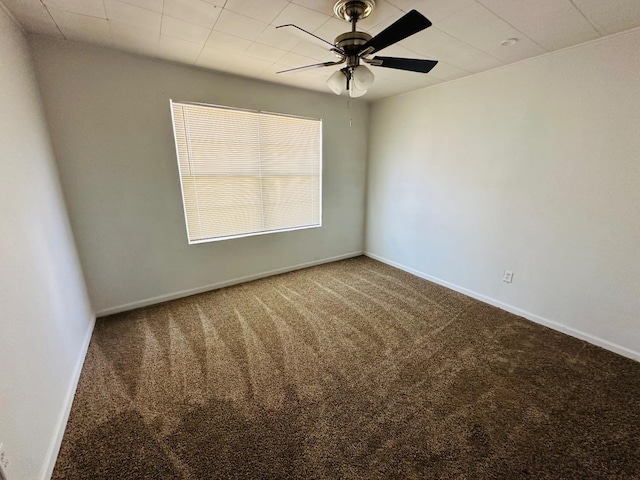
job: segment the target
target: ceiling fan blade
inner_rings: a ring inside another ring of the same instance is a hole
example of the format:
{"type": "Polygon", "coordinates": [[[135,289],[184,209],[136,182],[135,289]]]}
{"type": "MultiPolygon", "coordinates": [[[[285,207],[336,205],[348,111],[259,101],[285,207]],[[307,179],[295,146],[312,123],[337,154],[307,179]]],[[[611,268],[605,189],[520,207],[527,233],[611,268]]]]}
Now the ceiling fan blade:
{"type": "Polygon", "coordinates": [[[376,56],[371,63],[373,66],[377,66],[396,69],[423,73],[427,73],[433,69],[437,65],[438,61],[431,60],[390,57],[382,57],[376,56]]]}
{"type": "Polygon", "coordinates": [[[333,62],[327,61],[329,62],[324,62],[305,66],[299,67],[278,71],[275,73],[277,74],[302,71],[331,66],[338,65],[345,62],[346,58],[341,59],[341,60],[333,62]]]}
{"type": "Polygon", "coordinates": [[[411,10],[401,18],[379,33],[362,46],[361,52],[373,53],[381,50],[431,26],[432,22],[415,10],[411,10]]]}
{"type": "MultiPolygon", "coordinates": [[[[277,29],[291,27],[298,31],[308,35],[314,38],[316,43],[319,43],[330,46],[332,49],[336,49],[333,43],[330,42],[294,24],[285,24],[274,27],[277,29]]],[[[304,37],[300,34],[301,35],[297,35],[302,39],[311,40],[307,37],[304,37]]]]}

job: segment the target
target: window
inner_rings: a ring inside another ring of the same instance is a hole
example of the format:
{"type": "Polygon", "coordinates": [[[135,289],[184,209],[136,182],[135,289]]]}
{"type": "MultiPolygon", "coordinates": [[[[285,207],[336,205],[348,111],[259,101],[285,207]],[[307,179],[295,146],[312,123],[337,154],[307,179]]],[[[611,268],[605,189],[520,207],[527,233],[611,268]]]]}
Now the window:
{"type": "Polygon", "coordinates": [[[321,138],[322,124],[320,120],[192,103],[181,103],[171,101],[175,140],[189,244],[261,234],[321,226],[321,138]]]}

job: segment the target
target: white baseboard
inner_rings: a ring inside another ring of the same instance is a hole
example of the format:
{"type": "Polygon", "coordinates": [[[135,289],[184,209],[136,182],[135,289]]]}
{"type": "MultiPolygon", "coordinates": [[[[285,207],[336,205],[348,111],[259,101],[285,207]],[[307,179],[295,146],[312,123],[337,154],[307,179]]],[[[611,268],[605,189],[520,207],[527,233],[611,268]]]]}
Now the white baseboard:
{"type": "Polygon", "coordinates": [[[68,387],[62,410],[60,413],[54,434],[42,468],[40,478],[43,480],[48,480],[51,478],[59,452],[71,410],[75,394],[90,342],[94,329],[96,317],[94,316],[89,327],[80,350],[80,353],[75,366],[73,374],[68,387]]]}
{"type": "Polygon", "coordinates": [[[633,350],[573,328],[560,323],[540,316],[481,294],[430,275],[369,252],[364,251],[364,255],[424,279],[440,285],[519,316],[552,329],[569,335],[634,360],[640,361],[640,352],[633,350]]]}
{"type": "Polygon", "coordinates": [[[363,255],[363,251],[358,251],[322,259],[268,271],[232,279],[204,286],[150,298],[109,308],[96,312],[96,317],[106,316],[160,303],[226,287],[279,274],[297,270],[309,267],[332,262],[363,255]]]}

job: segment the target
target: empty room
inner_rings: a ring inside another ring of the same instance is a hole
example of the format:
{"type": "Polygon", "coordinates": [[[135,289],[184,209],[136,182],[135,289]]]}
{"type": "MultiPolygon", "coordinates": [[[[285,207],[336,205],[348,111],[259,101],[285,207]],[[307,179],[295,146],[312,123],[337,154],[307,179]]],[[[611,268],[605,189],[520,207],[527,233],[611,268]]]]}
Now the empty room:
{"type": "Polygon", "coordinates": [[[0,480],[93,479],[640,479],[640,1],[631,0],[0,0],[0,277],[0,480]]]}

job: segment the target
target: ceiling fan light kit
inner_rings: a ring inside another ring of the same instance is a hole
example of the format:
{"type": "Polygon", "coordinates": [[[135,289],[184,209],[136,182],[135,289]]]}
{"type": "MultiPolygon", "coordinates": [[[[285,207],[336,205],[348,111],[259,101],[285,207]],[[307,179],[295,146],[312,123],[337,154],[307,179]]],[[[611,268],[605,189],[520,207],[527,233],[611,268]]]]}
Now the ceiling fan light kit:
{"type": "Polygon", "coordinates": [[[339,96],[346,90],[350,97],[359,97],[365,94],[374,82],[374,74],[363,63],[376,67],[382,67],[422,73],[428,73],[438,62],[431,60],[370,56],[375,53],[431,26],[431,22],[416,10],[412,10],[375,36],[355,30],[357,22],[371,14],[375,7],[375,0],[339,0],[334,7],[334,12],[337,17],[351,23],[351,31],[341,34],[331,43],[295,25],[289,24],[276,27],[293,27],[320,40],[331,47],[330,50],[338,56],[338,60],[289,69],[277,72],[278,74],[346,64],[346,65],[332,74],[327,81],[328,88],[339,96]]]}
{"type": "Polygon", "coordinates": [[[343,72],[340,70],[336,70],[327,80],[327,84],[330,89],[337,95],[341,95],[344,91],[346,86],[343,72]]]}
{"type": "Polygon", "coordinates": [[[361,90],[356,87],[353,85],[351,85],[348,91],[351,98],[357,98],[362,96],[367,93],[367,90],[361,90]]]}
{"type": "Polygon", "coordinates": [[[359,65],[353,69],[352,77],[353,83],[355,87],[361,90],[366,90],[373,84],[374,80],[374,74],[367,67],[363,65],[359,65]]]}

